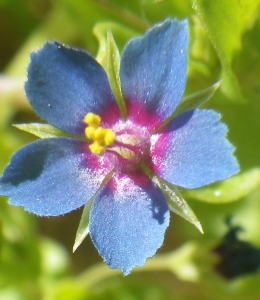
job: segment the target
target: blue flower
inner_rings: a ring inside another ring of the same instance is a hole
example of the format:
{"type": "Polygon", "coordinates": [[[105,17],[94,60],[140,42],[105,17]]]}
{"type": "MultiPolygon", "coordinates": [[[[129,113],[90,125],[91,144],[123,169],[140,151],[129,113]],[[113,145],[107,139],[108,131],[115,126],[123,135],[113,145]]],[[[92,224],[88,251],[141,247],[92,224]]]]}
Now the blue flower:
{"type": "Polygon", "coordinates": [[[165,231],[169,223],[169,210],[163,191],[143,172],[146,167],[168,182],[186,188],[196,188],[216,181],[225,179],[238,171],[238,165],[233,155],[233,147],[225,138],[227,127],[219,121],[221,115],[209,109],[200,109],[188,110],[174,118],[160,130],[156,131],[158,127],[175,109],[181,100],[185,86],[186,78],[188,38],[188,29],[187,20],[180,21],[168,19],[148,30],[143,38],[133,38],[126,45],[123,51],[120,68],[121,86],[127,112],[127,119],[122,118],[109,84],[107,76],[102,67],[85,51],[67,47],[56,42],[48,42],[39,50],[31,54],[31,59],[28,69],[28,79],[25,85],[25,90],[31,105],[39,116],[52,125],[75,136],[51,138],[38,140],[22,148],[15,153],[0,180],[0,193],[10,197],[9,203],[41,216],[58,216],[79,208],[95,197],[90,213],[89,222],[90,235],[96,248],[110,267],[120,269],[124,274],[128,274],[134,266],[142,266],[147,258],[153,256],[158,248],[162,245],[165,231]]]}

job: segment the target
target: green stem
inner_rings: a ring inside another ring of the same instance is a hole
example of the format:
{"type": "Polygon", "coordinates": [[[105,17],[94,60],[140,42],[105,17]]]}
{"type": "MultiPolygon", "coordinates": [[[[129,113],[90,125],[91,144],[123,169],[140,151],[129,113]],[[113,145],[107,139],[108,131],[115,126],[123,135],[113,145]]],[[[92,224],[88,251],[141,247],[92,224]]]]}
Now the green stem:
{"type": "MultiPolygon", "coordinates": [[[[178,249],[172,252],[164,254],[157,255],[153,258],[148,260],[145,265],[141,268],[137,268],[133,269],[132,273],[144,272],[167,271],[173,273],[178,277],[183,280],[190,281],[197,281],[199,276],[198,269],[192,261],[194,255],[197,250],[197,245],[193,242],[186,244],[178,249]]],[[[122,275],[121,271],[109,269],[104,263],[100,263],[93,266],[80,274],[77,279],[81,283],[83,287],[88,288],[93,286],[103,281],[113,277],[122,275]]]]}

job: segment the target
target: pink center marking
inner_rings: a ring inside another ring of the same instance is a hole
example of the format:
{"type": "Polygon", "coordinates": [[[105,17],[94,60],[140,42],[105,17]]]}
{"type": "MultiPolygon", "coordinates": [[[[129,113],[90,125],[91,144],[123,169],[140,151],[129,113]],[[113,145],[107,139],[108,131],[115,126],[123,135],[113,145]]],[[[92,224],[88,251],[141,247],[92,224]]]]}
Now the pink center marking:
{"type": "Polygon", "coordinates": [[[136,185],[146,186],[151,182],[144,172],[140,164],[144,163],[155,172],[160,169],[160,163],[166,148],[165,140],[160,133],[152,134],[155,129],[159,126],[162,120],[158,117],[148,112],[145,107],[136,103],[132,103],[127,106],[128,115],[126,121],[122,120],[118,108],[114,106],[109,108],[101,117],[101,126],[105,128],[110,128],[116,133],[116,140],[113,145],[108,147],[104,154],[100,156],[92,154],[86,145],[86,157],[87,163],[93,170],[98,170],[103,174],[107,174],[111,169],[115,169],[114,179],[110,181],[109,186],[114,189],[119,183],[121,178],[128,176],[136,185]]]}

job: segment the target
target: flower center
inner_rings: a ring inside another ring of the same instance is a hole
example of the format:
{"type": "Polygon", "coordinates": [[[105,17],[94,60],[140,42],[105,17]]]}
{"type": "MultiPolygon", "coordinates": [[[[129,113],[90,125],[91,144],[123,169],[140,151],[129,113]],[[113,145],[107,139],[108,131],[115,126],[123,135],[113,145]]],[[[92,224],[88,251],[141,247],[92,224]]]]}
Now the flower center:
{"type": "Polygon", "coordinates": [[[83,121],[88,125],[85,129],[85,135],[92,142],[89,146],[90,151],[94,154],[101,156],[105,151],[109,154],[108,158],[111,162],[119,167],[127,167],[135,168],[137,163],[142,159],[149,157],[150,147],[150,135],[145,128],[129,122],[118,121],[113,127],[113,129],[109,128],[104,128],[100,126],[101,119],[98,115],[91,113],[87,113],[83,121]]]}

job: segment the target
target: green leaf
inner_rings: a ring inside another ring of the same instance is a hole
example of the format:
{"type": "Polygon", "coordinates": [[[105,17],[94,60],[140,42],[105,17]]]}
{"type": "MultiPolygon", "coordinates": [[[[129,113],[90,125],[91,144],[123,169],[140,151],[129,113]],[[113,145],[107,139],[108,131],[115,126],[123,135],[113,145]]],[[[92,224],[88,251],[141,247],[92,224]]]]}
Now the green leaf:
{"type": "Polygon", "coordinates": [[[213,1],[203,0],[192,0],[193,8],[194,8],[202,23],[202,24],[218,54],[223,70],[223,85],[222,87],[226,94],[234,99],[242,101],[242,96],[237,79],[231,67],[232,58],[235,51],[240,45],[241,38],[242,34],[246,27],[248,21],[252,19],[256,13],[256,9],[259,4],[259,0],[254,0],[242,1],[232,0],[228,1],[224,0],[213,1]]]}
{"type": "Polygon", "coordinates": [[[79,226],[76,233],[75,242],[73,248],[73,252],[77,251],[76,250],[87,236],[89,232],[89,216],[91,207],[94,200],[97,195],[101,190],[108,182],[112,177],[114,173],[114,170],[111,170],[106,176],[98,189],[91,198],[85,205],[83,211],[79,225],[79,226]]]}
{"type": "Polygon", "coordinates": [[[106,69],[111,88],[113,92],[118,105],[122,115],[125,120],[126,118],[126,108],[124,100],[122,95],[121,88],[121,84],[119,75],[120,65],[120,55],[113,37],[112,32],[108,30],[107,35],[107,40],[106,65],[106,69]]]}
{"type": "Polygon", "coordinates": [[[250,170],[234,176],[224,181],[218,182],[210,185],[210,186],[192,190],[186,190],[184,193],[185,197],[187,197],[206,202],[213,203],[226,203],[236,201],[247,195],[253,191],[260,186],[260,168],[254,168],[250,170]]]}
{"type": "Polygon", "coordinates": [[[142,166],[143,168],[146,173],[159,187],[162,191],[165,196],[170,210],[177,214],[192,224],[203,234],[203,230],[201,225],[196,216],[185,200],[183,198],[179,192],[176,186],[175,186],[164,180],[151,171],[147,166],[143,165],[142,166]]]}
{"type": "Polygon", "coordinates": [[[181,102],[179,104],[171,115],[167,118],[164,121],[158,128],[156,131],[157,132],[159,131],[168,123],[175,117],[185,111],[194,109],[198,107],[208,100],[215,92],[219,87],[221,83],[220,81],[216,82],[216,83],[209,87],[186,96],[182,98],[181,102]]]}
{"type": "Polygon", "coordinates": [[[119,51],[115,42],[112,32],[117,36],[119,41],[123,42],[123,46],[129,38],[138,33],[124,26],[111,22],[101,22],[96,24],[93,30],[94,34],[98,40],[99,44],[99,50],[96,59],[103,67],[107,73],[110,85],[118,105],[122,115],[125,120],[127,115],[125,103],[123,98],[121,90],[121,86],[119,74],[120,66],[120,56],[119,51]]]}
{"type": "Polygon", "coordinates": [[[219,55],[221,60],[225,58],[230,64],[234,50],[238,45],[240,37],[240,26],[239,17],[240,19],[239,5],[237,0],[232,0],[228,1],[222,0],[218,0],[217,3],[213,1],[203,0],[193,0],[193,6],[199,17],[203,25],[219,55]]]}
{"type": "Polygon", "coordinates": [[[75,138],[76,137],[67,133],[48,124],[36,123],[30,123],[28,124],[14,124],[13,126],[21,130],[25,131],[34,135],[41,138],[47,138],[66,137],[73,137],[75,138]]]}
{"type": "Polygon", "coordinates": [[[221,83],[220,81],[216,82],[216,83],[209,87],[186,96],[184,96],[172,115],[172,118],[180,114],[185,111],[194,109],[198,107],[208,100],[208,99],[212,97],[215,92],[219,87],[221,83]]]}

